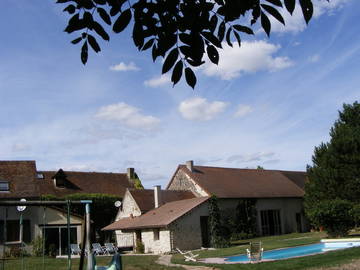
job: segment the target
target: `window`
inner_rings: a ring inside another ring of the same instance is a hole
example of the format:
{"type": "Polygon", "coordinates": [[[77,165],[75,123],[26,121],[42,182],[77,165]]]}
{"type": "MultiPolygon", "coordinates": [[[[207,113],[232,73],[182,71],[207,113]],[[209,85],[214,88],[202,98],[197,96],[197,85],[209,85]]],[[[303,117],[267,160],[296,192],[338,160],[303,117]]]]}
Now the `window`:
{"type": "MultiPolygon", "coordinates": [[[[7,220],[6,223],[6,242],[15,242],[20,241],[20,227],[19,220],[7,220]]],[[[32,242],[31,241],[30,220],[23,220],[23,242],[28,243],[32,242]]],[[[4,230],[4,222],[2,219],[0,222],[0,238],[1,242],[3,242],[4,230]]]]}
{"type": "Polygon", "coordinates": [[[40,179],[44,179],[44,174],[42,173],[37,173],[37,178],[40,179]]]}
{"type": "Polygon", "coordinates": [[[160,230],[159,229],[155,229],[153,230],[154,236],[154,241],[159,240],[160,236],[160,230]]]}
{"type": "Polygon", "coordinates": [[[9,183],[6,181],[0,181],[0,191],[9,191],[9,183]]]}

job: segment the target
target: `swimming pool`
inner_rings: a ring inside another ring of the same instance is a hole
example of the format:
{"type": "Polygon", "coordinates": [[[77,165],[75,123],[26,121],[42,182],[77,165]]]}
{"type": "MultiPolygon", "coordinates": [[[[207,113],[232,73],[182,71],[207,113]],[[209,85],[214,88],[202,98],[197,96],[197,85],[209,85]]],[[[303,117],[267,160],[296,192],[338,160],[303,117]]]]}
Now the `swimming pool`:
{"type": "MultiPolygon", "coordinates": [[[[333,250],[347,248],[355,246],[351,244],[339,245],[330,246],[325,243],[318,243],[316,244],[309,245],[303,246],[293,247],[280,249],[267,251],[264,251],[263,255],[262,260],[274,260],[285,259],[302,256],[311,255],[328,251],[333,250]]],[[[248,262],[249,260],[246,255],[240,255],[238,256],[227,257],[225,260],[227,262],[248,262]]]]}

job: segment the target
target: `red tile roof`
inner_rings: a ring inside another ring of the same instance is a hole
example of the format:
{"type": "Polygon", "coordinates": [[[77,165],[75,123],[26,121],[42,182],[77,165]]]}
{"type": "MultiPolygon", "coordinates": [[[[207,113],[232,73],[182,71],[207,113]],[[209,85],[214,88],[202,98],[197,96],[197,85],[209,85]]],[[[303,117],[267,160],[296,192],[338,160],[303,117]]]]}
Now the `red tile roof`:
{"type": "MultiPolygon", "coordinates": [[[[143,213],[148,211],[154,208],[154,190],[150,189],[138,190],[140,189],[129,189],[129,191],[139,207],[141,212],[143,213]]],[[[161,190],[161,203],[163,204],[165,203],[174,201],[187,199],[194,198],[195,196],[191,191],[187,191],[167,190],[161,190]]]]}
{"type": "Polygon", "coordinates": [[[20,198],[38,198],[42,195],[53,195],[59,197],[75,193],[98,193],[114,195],[123,197],[127,187],[132,189],[133,185],[129,181],[126,173],[109,173],[87,172],[82,172],[64,171],[67,177],[66,186],[62,188],[55,186],[53,176],[57,173],[54,171],[37,171],[35,161],[0,161],[0,181],[5,181],[9,182],[10,192],[0,192],[0,198],[11,198],[15,199],[20,198]],[[38,178],[37,174],[43,174],[44,178],[38,178]]]}
{"type": "MultiPolygon", "coordinates": [[[[305,172],[304,172],[269,170],[249,169],[227,168],[200,166],[195,166],[192,172],[184,165],[179,165],[177,171],[181,170],[190,177],[210,195],[215,195],[220,198],[262,198],[285,197],[303,197],[304,193],[304,186],[307,179],[305,172]]],[[[174,179],[174,176],[168,185],[168,188],[174,179]]]]}
{"type": "Polygon", "coordinates": [[[159,228],[168,226],[170,224],[209,199],[209,197],[201,197],[199,198],[195,198],[189,199],[170,202],[163,205],[158,208],[153,209],[144,214],[140,216],[131,218],[132,217],[121,219],[103,228],[102,230],[129,230],[147,228],[159,228]]]}

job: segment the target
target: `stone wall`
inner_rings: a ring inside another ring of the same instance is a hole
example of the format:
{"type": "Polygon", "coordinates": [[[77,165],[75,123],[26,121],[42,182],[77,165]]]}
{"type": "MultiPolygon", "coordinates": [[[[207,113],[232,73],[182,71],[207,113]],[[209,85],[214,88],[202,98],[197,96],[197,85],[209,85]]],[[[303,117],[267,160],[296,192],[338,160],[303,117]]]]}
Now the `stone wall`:
{"type": "Polygon", "coordinates": [[[180,168],[175,175],[170,185],[167,189],[172,190],[179,190],[192,191],[197,197],[210,196],[203,189],[184,172],[183,172],[180,168]]]}
{"type": "Polygon", "coordinates": [[[151,253],[158,254],[168,252],[172,251],[171,250],[171,234],[169,229],[162,228],[160,229],[150,229],[142,230],[141,235],[142,241],[144,245],[145,251],[145,253],[151,253]],[[159,238],[155,240],[154,235],[156,230],[159,230],[159,238]]]}
{"type": "MultiPolygon", "coordinates": [[[[136,216],[140,216],[141,212],[135,201],[131,195],[129,191],[126,191],[122,202],[122,206],[119,210],[116,217],[116,221],[122,218],[130,217],[130,215],[136,216]]],[[[134,238],[132,233],[127,233],[121,231],[121,230],[117,230],[115,231],[117,246],[120,247],[130,247],[134,246],[134,238]]]]}

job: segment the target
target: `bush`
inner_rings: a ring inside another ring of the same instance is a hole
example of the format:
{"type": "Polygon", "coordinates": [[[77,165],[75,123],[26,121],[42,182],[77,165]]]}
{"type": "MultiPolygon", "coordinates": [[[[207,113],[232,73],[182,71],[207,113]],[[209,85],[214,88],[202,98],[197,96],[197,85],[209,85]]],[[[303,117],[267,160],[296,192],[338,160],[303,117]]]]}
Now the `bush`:
{"type": "Polygon", "coordinates": [[[10,247],[10,248],[8,252],[6,252],[5,257],[9,257],[18,258],[22,256],[28,256],[28,255],[24,249],[19,246],[14,246],[10,247]]]}
{"type": "Polygon", "coordinates": [[[39,257],[43,256],[43,249],[44,247],[43,242],[43,238],[41,236],[37,236],[31,243],[32,247],[32,254],[35,256],[39,257]]]}
{"type": "Polygon", "coordinates": [[[307,215],[313,222],[317,227],[323,227],[325,231],[327,231],[328,235],[332,237],[341,237],[347,235],[348,232],[354,225],[352,214],[353,206],[352,208],[352,203],[346,200],[336,199],[334,200],[325,200],[321,201],[308,210],[307,215]]]}
{"type": "Polygon", "coordinates": [[[57,249],[55,244],[50,244],[49,246],[48,255],[51,257],[56,257],[57,253],[57,249]]]}
{"type": "Polygon", "coordinates": [[[136,243],[136,253],[144,254],[143,253],[145,252],[145,248],[143,242],[141,240],[137,240],[136,243]]]}

